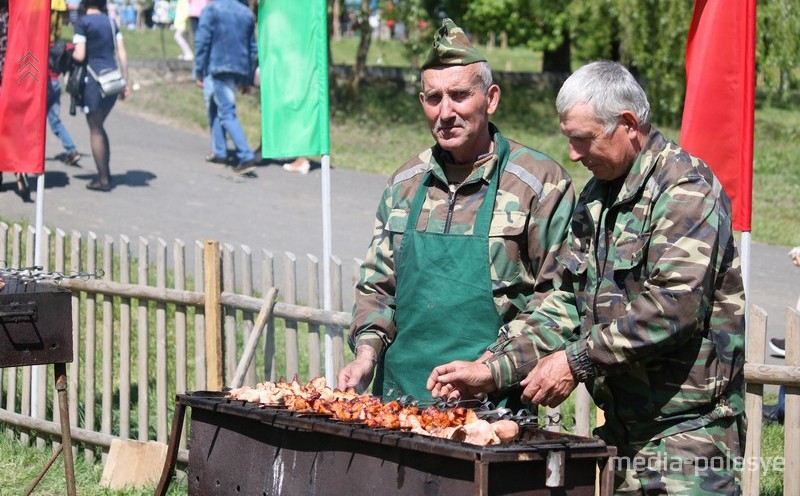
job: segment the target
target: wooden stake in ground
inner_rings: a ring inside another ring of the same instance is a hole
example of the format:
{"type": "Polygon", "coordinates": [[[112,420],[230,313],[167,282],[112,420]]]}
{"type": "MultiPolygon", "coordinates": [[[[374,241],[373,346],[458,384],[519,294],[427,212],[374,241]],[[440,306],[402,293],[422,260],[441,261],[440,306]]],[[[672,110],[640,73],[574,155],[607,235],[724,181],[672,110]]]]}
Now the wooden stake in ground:
{"type": "Polygon", "coordinates": [[[248,367],[254,356],[257,345],[262,331],[266,326],[267,321],[272,313],[278,292],[277,288],[271,287],[268,291],[258,315],[254,328],[251,333],[247,342],[241,358],[239,362],[232,382],[230,385],[233,388],[241,387],[244,376],[248,367]]]}
{"type": "Polygon", "coordinates": [[[204,247],[204,270],[205,304],[207,384],[208,390],[221,390],[223,383],[222,345],[221,306],[221,276],[219,242],[206,240],[204,247]]]}

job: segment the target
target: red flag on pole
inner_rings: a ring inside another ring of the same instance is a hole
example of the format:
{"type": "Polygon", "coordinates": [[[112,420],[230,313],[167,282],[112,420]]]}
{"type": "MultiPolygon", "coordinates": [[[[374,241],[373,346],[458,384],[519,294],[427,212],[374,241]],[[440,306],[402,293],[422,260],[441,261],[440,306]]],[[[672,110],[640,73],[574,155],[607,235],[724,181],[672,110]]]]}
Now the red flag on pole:
{"type": "Polygon", "coordinates": [[[31,173],[38,174],[44,171],[46,96],[48,81],[48,57],[50,10],[51,0],[9,0],[8,41],[0,88],[0,171],[31,173]]]}
{"type": "Polygon", "coordinates": [[[733,228],[742,231],[751,231],[755,61],[756,0],[696,0],[686,48],[686,93],[681,131],[681,147],[705,161],[719,178],[733,205],[733,228]]]}

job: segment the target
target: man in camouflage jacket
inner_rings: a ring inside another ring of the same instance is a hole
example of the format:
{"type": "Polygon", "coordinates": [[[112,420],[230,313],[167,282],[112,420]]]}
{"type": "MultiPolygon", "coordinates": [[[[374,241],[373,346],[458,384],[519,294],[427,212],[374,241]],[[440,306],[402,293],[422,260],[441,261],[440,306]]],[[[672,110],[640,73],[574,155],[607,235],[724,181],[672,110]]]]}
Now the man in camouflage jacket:
{"type": "Polygon", "coordinates": [[[649,105],[643,91],[626,69],[615,62],[595,62],[576,71],[564,84],[557,99],[562,131],[569,140],[570,159],[582,162],[594,175],[579,197],[563,249],[559,256],[560,272],[553,282],[555,289],[524,323],[514,322],[504,328],[506,335],[492,346],[493,355],[482,363],[450,363],[436,368],[427,383],[434,394],[462,395],[522,384],[523,400],[554,407],[562,402],[579,382],[585,382],[596,404],[606,412],[606,424],[597,431],[603,439],[619,448],[619,459],[615,462],[617,494],[738,494],[738,475],[743,447],[744,290],[732,228],[730,202],[710,168],[648,125],[649,105]]]}
{"type": "Polygon", "coordinates": [[[446,19],[437,34],[429,59],[423,66],[423,90],[419,97],[437,144],[407,162],[391,176],[378,206],[374,234],[361,269],[361,276],[357,286],[349,343],[357,358],[339,373],[339,388],[368,386],[378,366],[372,393],[393,396],[410,393],[419,399],[430,398],[425,386],[430,371],[453,353],[452,358],[477,359],[497,337],[501,325],[523,317],[551,288],[549,278],[557,266],[555,256],[563,241],[574,200],[573,184],[565,170],[548,156],[503,137],[488,120],[499,102],[500,88],[491,83],[491,73],[485,59],[472,47],[462,30],[446,19]],[[446,262],[437,261],[433,267],[415,263],[403,272],[402,267],[412,258],[409,233],[416,235],[422,232],[437,238],[425,245],[424,252],[440,247],[453,252],[446,262]],[[480,238],[484,254],[475,259],[458,244],[466,238],[480,238]],[[476,228],[482,205],[489,204],[488,233],[476,228]],[[421,202],[416,222],[409,221],[417,197],[421,202]],[[402,292],[403,282],[414,281],[414,291],[402,292]],[[464,295],[464,288],[477,287],[477,294],[464,295]],[[416,291],[416,286],[433,287],[428,293],[416,291]],[[470,341],[465,349],[452,341],[470,341]],[[416,342],[403,343],[403,337],[416,342]]]}

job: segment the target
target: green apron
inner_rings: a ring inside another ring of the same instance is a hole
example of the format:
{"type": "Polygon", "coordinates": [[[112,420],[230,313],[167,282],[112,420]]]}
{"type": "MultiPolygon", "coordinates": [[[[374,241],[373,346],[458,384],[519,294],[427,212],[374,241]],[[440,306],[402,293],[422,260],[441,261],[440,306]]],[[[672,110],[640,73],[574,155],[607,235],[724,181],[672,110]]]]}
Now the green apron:
{"type": "Polygon", "coordinates": [[[497,311],[493,298],[488,236],[500,177],[509,156],[509,144],[500,134],[495,133],[496,151],[499,159],[482,204],[478,210],[472,236],[417,231],[416,226],[432,176],[429,170],[414,197],[399,252],[396,273],[397,280],[395,321],[397,331],[395,340],[388,348],[375,383],[383,388],[375,394],[393,398],[401,394],[410,394],[416,399],[425,401],[432,398],[425,386],[428,377],[435,366],[455,360],[475,360],[494,342],[503,323],[497,311]]]}

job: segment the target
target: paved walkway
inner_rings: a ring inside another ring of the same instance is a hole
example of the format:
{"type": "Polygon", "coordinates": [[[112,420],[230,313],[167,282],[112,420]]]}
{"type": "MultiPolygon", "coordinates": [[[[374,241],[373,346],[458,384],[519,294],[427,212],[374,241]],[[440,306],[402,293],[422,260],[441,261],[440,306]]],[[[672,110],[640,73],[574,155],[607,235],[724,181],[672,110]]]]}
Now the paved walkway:
{"type": "MultiPolygon", "coordinates": [[[[165,240],[182,239],[188,247],[196,240],[214,239],[235,245],[244,244],[255,250],[268,249],[277,255],[289,250],[300,257],[308,253],[322,259],[321,173],[318,167],[305,176],[286,172],[276,165],[258,167],[256,178],[241,178],[203,161],[209,147],[207,136],[148,121],[137,116],[122,103],[113,110],[106,124],[112,149],[111,169],[115,187],[109,194],[86,190],[85,185],[96,173],[89,149],[88,129],[83,116],[69,117],[66,107],[61,109],[64,122],[84,156],[77,167],[66,166],[54,158],[63,152],[58,141],[48,129],[44,218],[47,226],[86,233],[91,230],[101,236],[126,234],[132,241],[140,237],[165,240]]],[[[363,257],[371,234],[374,212],[386,178],[382,176],[336,168],[333,156],[332,185],[332,252],[342,260],[346,277],[351,273],[352,259],[363,257]]],[[[800,288],[800,271],[792,266],[787,254],[789,248],[752,244],[750,302],[760,305],[769,313],[769,336],[783,336],[784,306],[795,304],[800,288]]],[[[11,191],[13,179],[6,173],[0,196],[0,216],[8,220],[35,221],[35,203],[24,203],[11,191]]],[[[352,297],[346,294],[345,306],[349,308],[352,297]]],[[[772,358],[771,363],[782,363],[781,359],[772,358]]]]}

